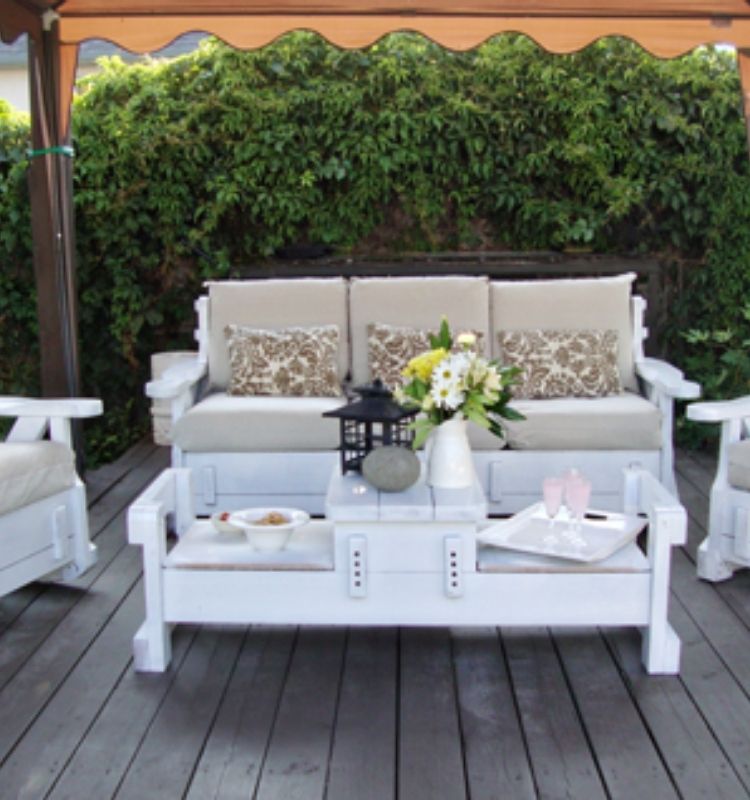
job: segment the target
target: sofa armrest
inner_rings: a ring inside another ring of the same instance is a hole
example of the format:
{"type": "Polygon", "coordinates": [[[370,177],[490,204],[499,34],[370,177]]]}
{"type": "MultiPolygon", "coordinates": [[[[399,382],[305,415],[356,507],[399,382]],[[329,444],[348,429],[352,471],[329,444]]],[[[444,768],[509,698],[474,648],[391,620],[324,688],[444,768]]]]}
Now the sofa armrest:
{"type": "Polygon", "coordinates": [[[187,391],[195,388],[207,373],[207,363],[200,359],[197,352],[193,358],[184,359],[170,367],[158,378],[147,383],[145,390],[148,397],[161,400],[174,400],[187,391]]]}
{"type": "Polygon", "coordinates": [[[683,373],[672,365],[662,360],[651,358],[645,358],[635,363],[636,375],[659,392],[672,398],[685,400],[699,398],[701,389],[699,384],[685,379],[683,373]]]}
{"type": "Polygon", "coordinates": [[[688,405],[686,413],[688,418],[695,421],[704,422],[722,422],[750,418],[750,395],[732,400],[695,403],[688,405]]]}

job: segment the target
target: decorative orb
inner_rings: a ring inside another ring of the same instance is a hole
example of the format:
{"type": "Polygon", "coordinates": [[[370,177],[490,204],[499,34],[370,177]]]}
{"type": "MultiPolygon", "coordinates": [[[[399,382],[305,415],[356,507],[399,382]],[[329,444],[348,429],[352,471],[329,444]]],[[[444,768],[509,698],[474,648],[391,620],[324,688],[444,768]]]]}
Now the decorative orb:
{"type": "Polygon", "coordinates": [[[376,488],[386,492],[395,492],[404,491],[416,482],[420,474],[420,462],[415,453],[406,448],[398,446],[384,446],[372,450],[365,458],[362,464],[362,476],[376,488]]]}

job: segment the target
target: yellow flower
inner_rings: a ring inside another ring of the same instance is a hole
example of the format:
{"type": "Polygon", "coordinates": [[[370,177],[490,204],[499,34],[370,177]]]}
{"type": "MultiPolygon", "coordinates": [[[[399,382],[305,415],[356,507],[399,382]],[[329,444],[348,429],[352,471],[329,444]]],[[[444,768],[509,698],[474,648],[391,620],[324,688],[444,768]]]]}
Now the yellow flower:
{"type": "Polygon", "coordinates": [[[436,365],[440,363],[449,353],[443,348],[436,348],[438,349],[428,351],[411,359],[402,373],[405,378],[418,378],[424,382],[428,382],[436,365]]]}

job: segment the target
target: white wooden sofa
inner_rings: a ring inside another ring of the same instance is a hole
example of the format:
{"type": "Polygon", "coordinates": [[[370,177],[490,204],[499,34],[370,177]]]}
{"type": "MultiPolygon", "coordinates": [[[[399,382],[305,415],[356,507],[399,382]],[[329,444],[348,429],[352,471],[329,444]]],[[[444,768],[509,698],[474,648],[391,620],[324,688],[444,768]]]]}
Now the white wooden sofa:
{"type": "Polygon", "coordinates": [[[371,329],[372,323],[435,331],[444,314],[456,331],[469,329],[482,334],[485,353],[500,357],[499,331],[614,330],[617,335],[617,369],[623,390],[611,396],[516,400],[515,406],[527,419],[507,425],[507,442],[473,426],[470,434],[477,472],[488,499],[490,513],[514,513],[538,497],[543,476],[576,467],[593,479],[595,505],[613,509],[620,503],[622,469],[636,463],[654,474],[669,491],[675,492],[672,441],[673,399],[697,398],[700,389],[667,363],[643,356],[645,300],[631,294],[633,273],[611,278],[523,281],[493,281],[480,277],[452,277],[294,279],[208,282],[206,295],[198,300],[197,352],[146,386],[150,398],[171,402],[173,425],[172,465],[193,468],[196,514],[271,503],[299,506],[321,514],[330,471],[337,457],[338,429],[335,420],[321,418],[322,413],[345,402],[345,397],[234,396],[226,393],[231,375],[225,328],[233,323],[259,329],[335,325],[340,333],[334,368],[339,381],[356,385],[370,381],[371,329]]]}
{"type": "Polygon", "coordinates": [[[17,418],[6,438],[0,445],[0,597],[31,581],[41,578],[71,580],[96,563],[96,549],[89,539],[86,498],[84,486],[76,472],[75,457],[71,444],[70,419],[95,416],[102,413],[101,401],[94,399],[68,399],[42,400],[2,396],[0,400],[0,416],[17,418]]]}

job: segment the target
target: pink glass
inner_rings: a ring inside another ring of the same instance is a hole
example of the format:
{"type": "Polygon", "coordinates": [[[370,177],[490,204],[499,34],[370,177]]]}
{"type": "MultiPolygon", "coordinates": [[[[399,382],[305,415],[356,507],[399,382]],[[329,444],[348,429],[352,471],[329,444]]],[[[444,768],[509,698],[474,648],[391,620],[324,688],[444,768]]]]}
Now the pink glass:
{"type": "Polygon", "coordinates": [[[580,526],[589,505],[592,487],[591,482],[579,474],[575,474],[568,477],[565,482],[565,502],[576,521],[576,527],[580,526]]]}
{"type": "Polygon", "coordinates": [[[552,477],[543,479],[543,492],[545,511],[551,522],[558,514],[562,503],[565,485],[565,483],[562,478],[552,477]]]}

